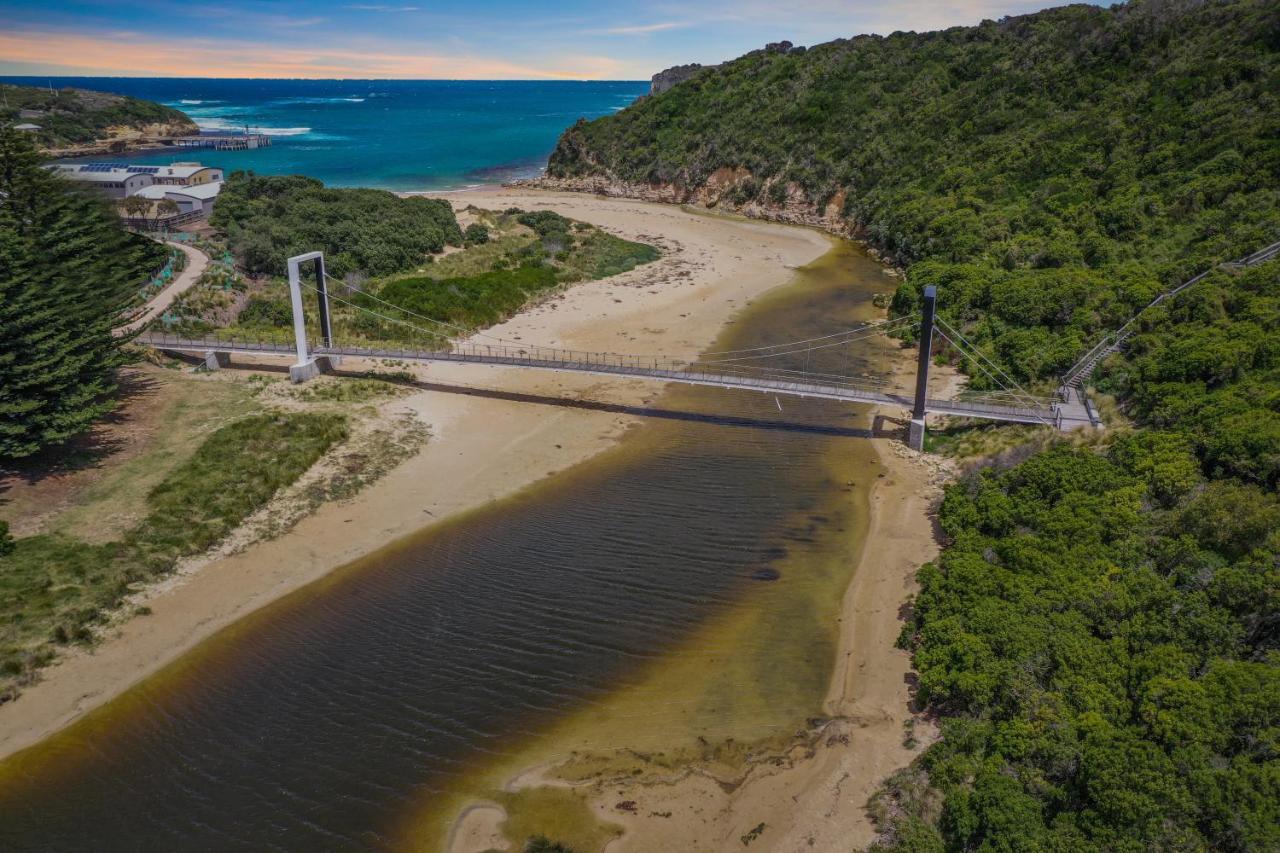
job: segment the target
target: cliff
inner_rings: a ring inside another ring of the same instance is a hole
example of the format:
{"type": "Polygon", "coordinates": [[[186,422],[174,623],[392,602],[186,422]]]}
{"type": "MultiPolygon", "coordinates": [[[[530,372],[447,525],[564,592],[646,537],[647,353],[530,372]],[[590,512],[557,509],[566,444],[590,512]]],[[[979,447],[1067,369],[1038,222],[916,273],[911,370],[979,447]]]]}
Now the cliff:
{"type": "Polygon", "coordinates": [[[696,63],[671,67],[652,76],[651,81],[650,95],[654,96],[664,93],[676,85],[690,78],[698,72],[708,68],[714,68],[720,66],[704,66],[696,63]]]}
{"type": "MultiPolygon", "coordinates": [[[[952,262],[990,258],[1007,267],[1102,266],[1128,258],[1167,255],[1164,239],[1180,232],[1183,256],[1198,243],[1224,242],[1214,224],[1230,199],[1270,214],[1275,199],[1250,194],[1274,189],[1278,150],[1269,142],[1280,130],[1280,65],[1274,45],[1274,13],[1256,0],[1230,0],[1220,3],[1138,2],[1116,7],[1071,6],[939,32],[854,37],[803,49],[780,42],[716,67],[677,67],[655,77],[654,89],[661,92],[618,113],[566,129],[548,164],[548,182],[676,198],[777,218],[825,221],[860,236],[906,262],[943,255],[952,262]]],[[[1240,245],[1267,241],[1258,233],[1240,245]]]]}
{"type": "Polygon", "coordinates": [[[153,102],[110,93],[75,88],[51,89],[0,84],[0,125],[33,124],[39,127],[35,134],[38,143],[49,153],[63,154],[70,151],[105,152],[139,146],[160,138],[199,133],[199,129],[193,120],[181,111],[153,102]]]}

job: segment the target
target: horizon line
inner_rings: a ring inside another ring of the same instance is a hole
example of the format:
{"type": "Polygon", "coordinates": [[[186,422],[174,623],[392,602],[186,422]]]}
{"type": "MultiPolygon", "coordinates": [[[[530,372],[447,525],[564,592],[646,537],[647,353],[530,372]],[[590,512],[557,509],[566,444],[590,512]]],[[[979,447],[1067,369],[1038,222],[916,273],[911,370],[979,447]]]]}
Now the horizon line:
{"type": "Polygon", "coordinates": [[[0,79],[24,79],[37,80],[68,79],[135,80],[217,80],[351,82],[480,82],[495,83],[518,82],[561,83],[650,83],[650,79],[637,78],[633,79],[621,78],[612,79],[594,78],[544,78],[540,77],[520,78],[454,78],[355,77],[232,77],[210,76],[143,75],[43,74],[39,75],[0,73],[0,79]]]}

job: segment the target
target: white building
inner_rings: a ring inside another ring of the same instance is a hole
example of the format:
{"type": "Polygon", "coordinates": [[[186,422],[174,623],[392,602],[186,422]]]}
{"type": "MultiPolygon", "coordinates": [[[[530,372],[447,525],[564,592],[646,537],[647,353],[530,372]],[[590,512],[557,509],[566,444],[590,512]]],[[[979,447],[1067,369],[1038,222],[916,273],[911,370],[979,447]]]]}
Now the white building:
{"type": "Polygon", "coordinates": [[[154,184],[144,187],[131,194],[154,201],[168,199],[177,203],[179,215],[197,213],[206,216],[211,212],[214,201],[221,188],[221,181],[190,186],[154,184]]]}
{"type": "Polygon", "coordinates": [[[188,186],[219,182],[223,181],[223,173],[220,168],[205,166],[199,163],[191,162],[177,162],[167,166],[153,167],[143,167],[149,169],[153,168],[157,170],[152,173],[155,183],[160,184],[188,186]]]}
{"type": "Polygon", "coordinates": [[[125,163],[58,163],[45,166],[51,171],[64,177],[89,184],[100,190],[108,197],[116,200],[140,194],[153,200],[172,197],[184,214],[200,209],[206,214],[210,211],[223,179],[223,169],[192,162],[179,162],[163,166],[134,165],[125,163]],[[179,191],[169,195],[168,190],[179,191]]]}
{"type": "Polygon", "coordinates": [[[89,168],[105,164],[87,164],[83,167],[76,164],[56,164],[50,169],[55,173],[68,178],[91,185],[109,198],[121,200],[154,183],[152,176],[148,174],[135,172],[124,168],[89,168]]]}

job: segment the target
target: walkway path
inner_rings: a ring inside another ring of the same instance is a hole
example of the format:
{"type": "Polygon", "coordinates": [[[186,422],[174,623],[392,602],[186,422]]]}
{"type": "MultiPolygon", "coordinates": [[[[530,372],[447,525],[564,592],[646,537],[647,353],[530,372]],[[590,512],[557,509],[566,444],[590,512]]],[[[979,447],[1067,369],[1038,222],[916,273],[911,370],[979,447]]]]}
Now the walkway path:
{"type": "Polygon", "coordinates": [[[162,314],[178,296],[194,285],[206,268],[210,259],[201,251],[184,243],[165,241],[167,245],[180,249],[187,257],[187,264],[170,285],[148,302],[141,314],[121,329],[121,333],[131,333],[139,330],[156,317],[162,314]]]}

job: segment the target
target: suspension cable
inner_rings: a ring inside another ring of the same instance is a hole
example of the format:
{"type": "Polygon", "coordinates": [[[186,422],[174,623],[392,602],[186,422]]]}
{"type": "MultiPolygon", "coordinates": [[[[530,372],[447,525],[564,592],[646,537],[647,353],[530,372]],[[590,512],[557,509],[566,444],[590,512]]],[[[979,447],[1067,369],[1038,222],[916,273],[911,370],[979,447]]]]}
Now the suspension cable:
{"type": "MultiPolygon", "coordinates": [[[[708,355],[755,352],[851,335],[858,332],[863,334],[821,346],[732,359],[713,359],[706,364],[722,364],[788,355],[818,349],[840,346],[880,334],[905,323],[911,318],[901,317],[896,319],[863,324],[856,328],[814,338],[742,350],[729,350],[703,354],[708,355]]],[[[464,334],[477,336],[522,349],[559,349],[510,340],[416,313],[367,292],[360,294],[400,312],[464,334]]],[[[333,294],[328,294],[327,289],[325,295],[353,308],[430,335],[439,333],[418,326],[402,319],[391,317],[333,294]]],[[[346,284],[331,276],[326,270],[325,277],[336,284],[346,284]]],[[[798,371],[785,371],[789,373],[819,376],[825,375],[798,371]]],[[[299,282],[318,294],[320,289],[304,282],[299,282]]],[[[670,359],[665,356],[637,356],[641,358],[670,359]]],[[[839,374],[824,374],[828,377],[835,377],[839,374]]]]}
{"type": "Polygon", "coordinates": [[[834,333],[813,338],[743,349],[706,352],[702,355],[732,355],[766,350],[826,340],[866,329],[888,326],[910,318],[904,316],[890,320],[876,321],[861,324],[853,328],[834,333]]]}
{"type": "MultiPolygon", "coordinates": [[[[976,359],[968,353],[967,348],[962,347],[949,337],[940,325],[937,330],[940,335],[954,346],[960,352],[976,364],[990,380],[1007,392],[1008,388],[1002,383],[976,359]]],[[[1035,404],[1033,397],[1030,406],[1034,417],[1046,426],[1052,426],[1047,419],[1038,414],[1042,407],[1035,404]]],[[[1021,400],[1025,406],[1028,400],[1021,400]]]]}
{"type": "MultiPolygon", "coordinates": [[[[1010,384],[1030,400],[1036,399],[1028,393],[1000,367],[982,353],[976,346],[971,343],[960,333],[939,317],[937,321],[939,326],[943,326],[958,338],[981,359],[994,369],[1010,384]]],[[[951,343],[959,348],[955,341],[944,334],[951,343]]],[[[1009,392],[1009,389],[1000,382],[996,383],[1009,392]]]]}
{"type": "Polygon", "coordinates": [[[719,359],[711,359],[706,363],[717,364],[750,361],[792,355],[841,346],[876,336],[883,333],[886,329],[875,329],[854,337],[850,337],[839,341],[791,350],[750,356],[740,356],[735,358],[719,359]]]}

